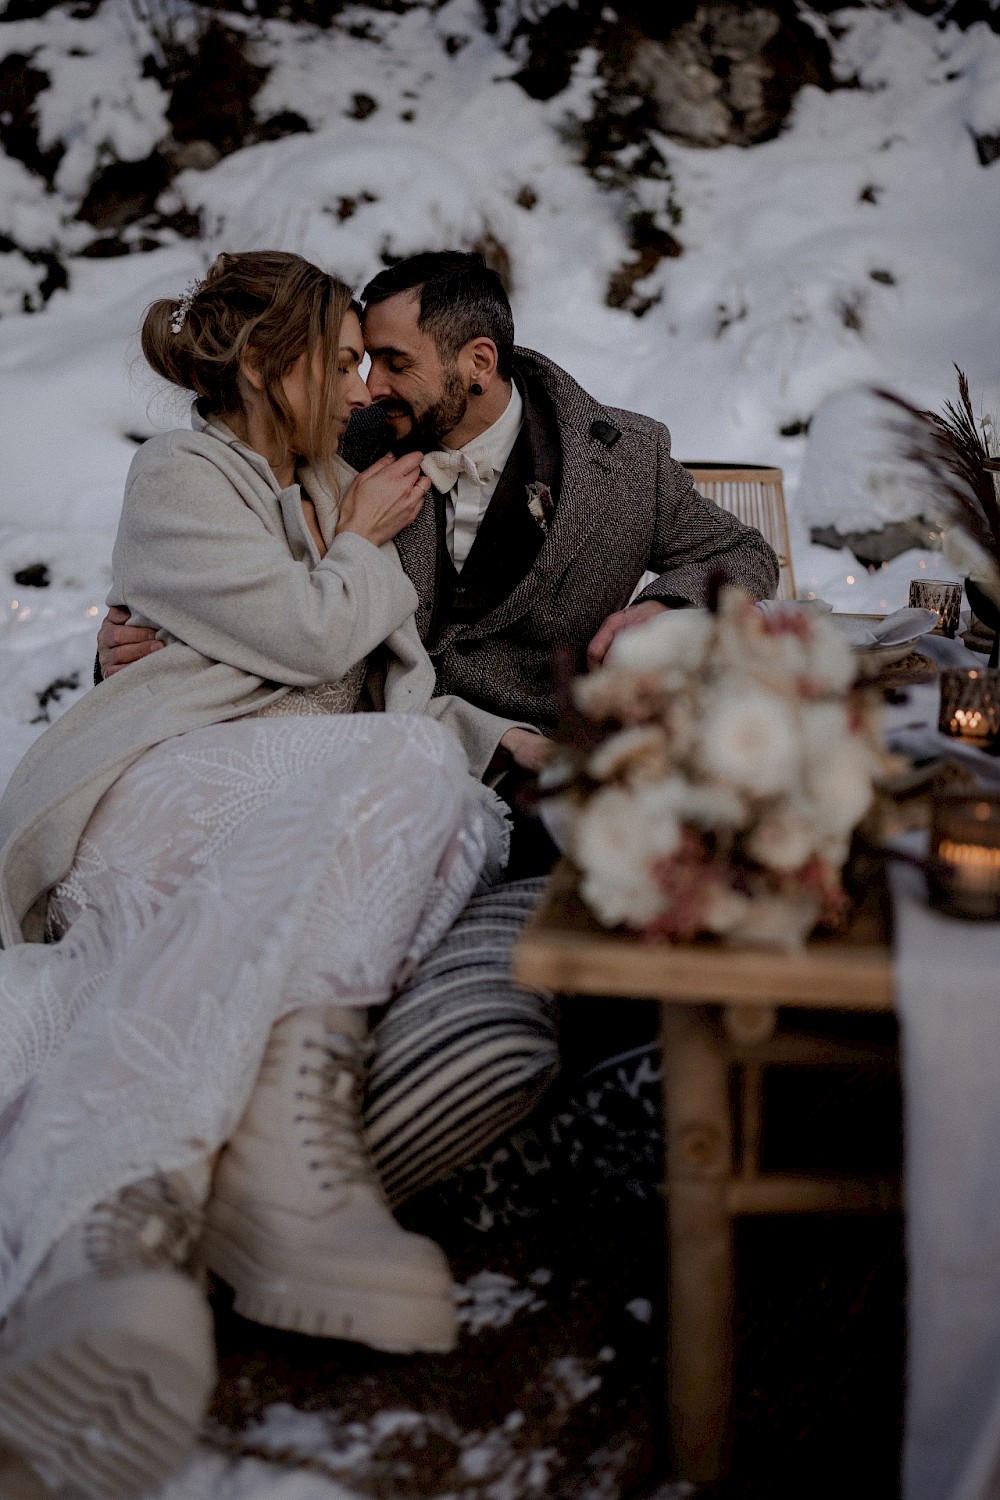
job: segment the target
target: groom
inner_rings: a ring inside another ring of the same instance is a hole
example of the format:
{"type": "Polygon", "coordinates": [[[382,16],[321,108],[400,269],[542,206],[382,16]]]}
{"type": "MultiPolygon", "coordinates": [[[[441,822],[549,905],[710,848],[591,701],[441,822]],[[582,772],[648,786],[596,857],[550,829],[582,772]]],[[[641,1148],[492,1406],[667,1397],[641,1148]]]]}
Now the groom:
{"type": "MultiPolygon", "coordinates": [[[[599,405],[559,366],[531,350],[515,348],[511,307],[499,279],[477,256],[446,252],[417,255],[378,274],[362,293],[373,406],[351,425],[344,456],[364,468],[388,448],[422,451],[434,487],[417,521],[396,537],[396,547],[419,595],[418,626],[437,669],[439,688],[541,731],[507,730],[496,769],[508,783],[538,768],[558,711],[551,659],[557,646],[568,646],[578,668],[599,664],[617,633],[665,609],[705,604],[708,582],[721,571],[758,598],[774,593],[777,559],[762,537],[698,495],[687,472],[671,458],[668,429],[648,417],[599,405]],[[659,575],[632,606],[627,603],[645,571],[659,575]]],[[[555,1017],[549,1000],[517,989],[509,979],[509,955],[538,891],[538,881],[515,880],[475,899],[394,1000],[375,1029],[365,1113],[369,1144],[390,1198],[396,1203],[451,1171],[527,1114],[559,1067],[555,1017]]],[[[101,669],[111,673],[158,646],[150,633],[113,611],[99,633],[101,669]]],[[[541,841],[527,838],[511,874],[545,867],[541,841]]]]}

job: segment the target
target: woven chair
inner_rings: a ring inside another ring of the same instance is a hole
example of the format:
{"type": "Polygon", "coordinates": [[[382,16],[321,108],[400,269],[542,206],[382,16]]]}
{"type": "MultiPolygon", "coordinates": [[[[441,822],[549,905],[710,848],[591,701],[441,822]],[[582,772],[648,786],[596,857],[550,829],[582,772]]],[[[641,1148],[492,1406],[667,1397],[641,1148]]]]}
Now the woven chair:
{"type": "Polygon", "coordinates": [[[758,529],[777,554],[780,566],[777,599],[795,599],[795,589],[781,469],[755,465],[732,465],[715,462],[691,462],[684,464],[700,493],[748,525],[758,529]]]}

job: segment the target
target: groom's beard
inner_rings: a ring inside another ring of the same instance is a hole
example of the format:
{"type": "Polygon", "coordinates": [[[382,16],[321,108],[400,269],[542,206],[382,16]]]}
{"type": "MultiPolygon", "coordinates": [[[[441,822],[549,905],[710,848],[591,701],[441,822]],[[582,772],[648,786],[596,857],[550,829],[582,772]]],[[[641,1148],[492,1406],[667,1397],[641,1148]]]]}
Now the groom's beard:
{"type": "Polygon", "coordinates": [[[386,416],[408,416],[412,423],[410,431],[393,441],[393,451],[398,455],[413,451],[432,452],[441,449],[447,436],[459,425],[467,411],[469,396],[455,367],[445,370],[443,389],[439,400],[418,416],[409,404],[395,398],[378,403],[386,416]]]}

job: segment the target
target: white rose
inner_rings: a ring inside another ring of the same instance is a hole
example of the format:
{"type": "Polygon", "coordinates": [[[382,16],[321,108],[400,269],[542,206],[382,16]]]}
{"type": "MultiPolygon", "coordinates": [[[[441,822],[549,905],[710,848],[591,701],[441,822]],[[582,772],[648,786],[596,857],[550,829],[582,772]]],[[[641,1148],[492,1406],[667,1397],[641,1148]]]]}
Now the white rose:
{"type": "Polygon", "coordinates": [[[803,808],[793,806],[779,809],[762,819],[747,840],[747,851],[756,862],[772,870],[790,872],[801,869],[815,852],[817,833],[815,822],[803,808]]]}
{"type": "Polygon", "coordinates": [[[625,729],[609,737],[590,757],[587,764],[587,773],[596,780],[604,781],[619,777],[630,779],[663,777],[670,765],[670,747],[662,728],[656,725],[643,725],[625,729]]]}
{"type": "Polygon", "coordinates": [[[645,786],[633,791],[610,785],[594,795],[579,812],[573,835],[573,854],[583,873],[582,895],[601,921],[610,926],[623,922],[641,929],[663,910],[664,897],[651,875],[654,862],[675,852],[680,841],[680,827],[673,808],[673,788],[660,786],[645,786]]]}
{"type": "Polygon", "coordinates": [[[725,935],[738,931],[747,919],[750,898],[745,894],[720,884],[716,884],[711,887],[706,896],[703,918],[705,930],[720,935],[725,935]]]}
{"type": "Polygon", "coordinates": [[[712,776],[741,790],[763,797],[791,790],[798,780],[799,749],[797,729],[794,714],[780,697],[757,689],[744,689],[735,676],[727,676],[720,683],[707,709],[701,733],[699,756],[702,767],[712,776]]]}
{"type": "Polygon", "coordinates": [[[822,692],[843,692],[854,680],[856,669],[850,646],[828,618],[800,604],[787,601],[770,605],[765,614],[756,608],[749,614],[737,612],[726,617],[720,636],[720,659],[728,670],[752,673],[773,690],[787,692],[802,679],[807,679],[822,692]]]}
{"type": "Polygon", "coordinates": [[[844,702],[812,702],[805,706],[801,714],[800,723],[804,755],[807,763],[826,754],[831,746],[847,738],[851,734],[847,709],[844,702]]]}
{"type": "Polygon", "coordinates": [[[820,908],[819,899],[810,893],[802,893],[794,897],[760,893],[753,896],[746,904],[742,921],[730,931],[730,935],[740,942],[760,947],[792,950],[802,946],[818,919],[820,908]]]}
{"type": "Polygon", "coordinates": [[[719,635],[719,660],[726,669],[743,675],[749,672],[767,682],[785,686],[793,682],[805,670],[806,648],[801,638],[791,631],[781,631],[776,627],[787,614],[787,607],[782,607],[765,617],[757,610],[727,616],[721,623],[719,635]]]}
{"type": "Polygon", "coordinates": [[[805,674],[824,692],[844,693],[853,682],[857,674],[857,666],[849,643],[834,624],[824,615],[812,615],[812,636],[807,655],[805,674]]]}
{"type": "Polygon", "coordinates": [[[860,736],[852,735],[826,746],[824,752],[808,760],[806,784],[809,803],[818,833],[836,838],[846,836],[855,828],[870,806],[873,793],[872,779],[875,768],[875,758],[871,749],[860,736]]]}
{"type": "Polygon", "coordinates": [[[614,665],[629,671],[642,672],[667,668],[681,669],[686,672],[702,666],[712,629],[712,617],[705,611],[680,609],[658,614],[646,623],[620,632],[613,641],[608,653],[608,660],[614,665]]]}
{"type": "Polygon", "coordinates": [[[682,781],[678,784],[677,799],[677,812],[682,821],[688,822],[701,829],[735,829],[741,827],[746,820],[747,810],[744,800],[729,787],[699,784],[682,781]]]}

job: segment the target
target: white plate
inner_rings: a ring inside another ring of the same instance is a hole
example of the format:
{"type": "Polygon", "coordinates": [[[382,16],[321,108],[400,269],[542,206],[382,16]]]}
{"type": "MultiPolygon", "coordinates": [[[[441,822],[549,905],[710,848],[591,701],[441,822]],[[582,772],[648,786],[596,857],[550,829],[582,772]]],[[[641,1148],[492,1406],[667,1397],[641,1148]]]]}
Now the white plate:
{"type": "Polygon", "coordinates": [[[935,629],[938,623],[938,616],[935,610],[916,608],[903,608],[887,616],[834,613],[828,616],[856,651],[884,651],[907,647],[935,629]]]}

